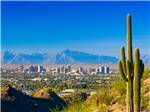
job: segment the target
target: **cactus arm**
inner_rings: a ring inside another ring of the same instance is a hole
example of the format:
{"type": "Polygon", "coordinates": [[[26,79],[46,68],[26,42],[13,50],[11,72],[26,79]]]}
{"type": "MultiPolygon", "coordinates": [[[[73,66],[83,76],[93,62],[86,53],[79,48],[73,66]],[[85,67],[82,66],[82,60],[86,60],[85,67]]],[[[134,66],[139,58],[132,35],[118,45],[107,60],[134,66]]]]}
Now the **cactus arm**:
{"type": "Polygon", "coordinates": [[[123,79],[123,80],[127,82],[128,80],[125,75],[123,71],[123,69],[121,61],[119,61],[118,64],[120,73],[123,79]]]}
{"type": "Polygon", "coordinates": [[[121,61],[124,74],[127,74],[126,69],[125,56],[125,48],[122,46],[120,50],[121,61]]]}
{"type": "Polygon", "coordinates": [[[128,80],[132,81],[131,72],[131,65],[128,59],[126,62],[126,68],[127,72],[128,80]]]}
{"type": "Polygon", "coordinates": [[[124,61],[125,61],[125,49],[123,45],[120,49],[121,60],[124,61]]]}
{"type": "Polygon", "coordinates": [[[132,51],[132,35],[131,22],[131,16],[129,13],[127,16],[127,57],[130,63],[133,64],[132,51]]]}
{"type": "Polygon", "coordinates": [[[141,74],[141,78],[142,78],[144,70],[144,64],[142,60],[140,60],[140,66],[141,70],[139,71],[141,71],[140,76],[141,74]]]}

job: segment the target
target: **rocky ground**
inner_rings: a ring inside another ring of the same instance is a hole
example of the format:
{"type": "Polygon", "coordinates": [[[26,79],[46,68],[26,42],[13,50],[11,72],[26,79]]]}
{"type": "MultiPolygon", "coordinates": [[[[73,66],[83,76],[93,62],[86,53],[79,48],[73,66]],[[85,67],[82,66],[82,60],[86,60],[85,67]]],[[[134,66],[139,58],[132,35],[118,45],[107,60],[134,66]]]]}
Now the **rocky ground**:
{"type": "Polygon", "coordinates": [[[14,88],[13,89],[10,85],[6,85],[1,88],[1,108],[2,112],[52,112],[56,110],[60,111],[62,108],[66,106],[65,102],[53,92],[51,91],[46,87],[40,90],[35,91],[35,92],[32,97],[25,94],[20,91],[19,91],[14,88]]]}

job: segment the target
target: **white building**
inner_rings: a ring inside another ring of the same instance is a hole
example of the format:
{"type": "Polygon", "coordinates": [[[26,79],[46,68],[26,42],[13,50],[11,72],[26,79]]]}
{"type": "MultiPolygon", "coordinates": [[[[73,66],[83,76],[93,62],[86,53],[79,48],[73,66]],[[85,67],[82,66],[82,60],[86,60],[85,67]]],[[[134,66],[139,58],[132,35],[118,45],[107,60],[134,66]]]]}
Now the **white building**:
{"type": "Polygon", "coordinates": [[[56,68],[56,73],[60,73],[60,68],[56,68]]]}
{"type": "Polygon", "coordinates": [[[43,69],[43,66],[38,65],[38,73],[41,73],[43,69]]]}
{"type": "Polygon", "coordinates": [[[104,71],[105,74],[109,74],[109,67],[105,66],[104,71]]]}
{"type": "Polygon", "coordinates": [[[99,69],[100,73],[102,74],[106,73],[104,71],[104,66],[100,66],[99,69]]]}
{"type": "Polygon", "coordinates": [[[82,74],[83,74],[84,71],[82,67],[79,67],[79,73],[82,74]]]}

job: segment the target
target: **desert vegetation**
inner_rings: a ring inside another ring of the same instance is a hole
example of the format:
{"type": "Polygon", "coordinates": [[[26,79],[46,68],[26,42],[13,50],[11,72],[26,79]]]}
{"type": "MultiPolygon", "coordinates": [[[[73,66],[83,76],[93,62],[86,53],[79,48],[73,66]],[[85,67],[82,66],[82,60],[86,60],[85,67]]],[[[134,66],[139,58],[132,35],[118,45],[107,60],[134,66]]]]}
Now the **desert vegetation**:
{"type": "MultiPolygon", "coordinates": [[[[84,101],[83,102],[79,101],[74,103],[69,106],[67,107],[69,108],[64,109],[64,112],[126,112],[126,90],[127,92],[126,88],[127,86],[125,80],[124,82],[121,76],[119,76],[116,78],[111,80],[111,84],[106,86],[105,86],[99,90],[94,94],[90,96],[84,101]]],[[[142,88],[141,95],[141,104],[140,111],[143,112],[150,112],[150,76],[150,70],[146,70],[145,72],[144,70],[143,78],[141,81],[141,86],[142,84],[141,90],[142,88]]]]}

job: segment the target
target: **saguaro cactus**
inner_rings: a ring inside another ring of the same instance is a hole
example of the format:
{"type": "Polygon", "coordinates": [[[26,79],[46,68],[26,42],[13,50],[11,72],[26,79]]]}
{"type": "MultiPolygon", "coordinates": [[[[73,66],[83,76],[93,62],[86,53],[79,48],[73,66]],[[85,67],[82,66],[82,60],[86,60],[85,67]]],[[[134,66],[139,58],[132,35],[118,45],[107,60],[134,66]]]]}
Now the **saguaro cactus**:
{"type": "Polygon", "coordinates": [[[123,47],[122,46],[120,50],[121,60],[119,62],[119,67],[120,73],[122,77],[126,82],[126,98],[127,108],[127,112],[133,112],[133,66],[132,51],[132,41],[131,26],[131,17],[129,14],[127,17],[127,58],[126,60],[125,53],[125,48],[123,47]]]}
{"type": "Polygon", "coordinates": [[[140,94],[141,80],[144,69],[144,65],[142,61],[141,59],[140,61],[139,49],[135,49],[134,61],[134,65],[133,63],[132,50],[132,40],[131,23],[131,15],[127,15],[127,59],[125,56],[125,51],[124,47],[121,47],[120,53],[121,59],[118,63],[119,67],[119,70],[122,77],[126,83],[126,98],[127,108],[127,112],[140,112],[140,94]],[[134,100],[133,98],[134,95],[134,100]],[[134,86],[134,90],[133,88],[134,86]]]}
{"type": "Polygon", "coordinates": [[[140,61],[140,55],[138,47],[136,50],[135,48],[134,59],[134,112],[140,112],[140,98],[141,84],[141,80],[143,73],[144,69],[144,65],[142,61],[141,59],[140,61]]]}

